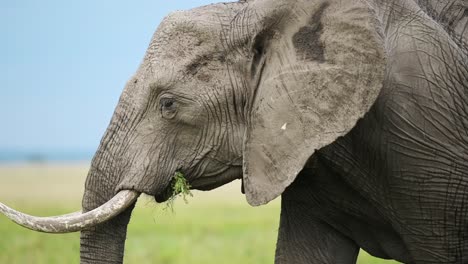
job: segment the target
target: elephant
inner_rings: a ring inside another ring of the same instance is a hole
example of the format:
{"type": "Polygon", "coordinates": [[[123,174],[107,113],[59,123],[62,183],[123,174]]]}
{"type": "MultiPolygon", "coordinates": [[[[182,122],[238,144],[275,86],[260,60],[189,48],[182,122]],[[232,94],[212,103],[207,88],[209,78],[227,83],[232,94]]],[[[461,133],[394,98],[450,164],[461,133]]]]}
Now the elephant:
{"type": "Polygon", "coordinates": [[[281,209],[275,263],[355,263],[360,248],[377,257],[408,263],[468,263],[468,3],[464,0],[245,0],[239,2],[220,3],[172,13],[163,20],[154,34],[141,64],[124,88],[110,123],[94,157],[86,180],[81,212],[58,217],[42,218],[25,215],[1,204],[0,210],[18,223],[34,230],[58,233],[80,231],[80,263],[122,263],[127,228],[137,197],[142,193],[153,196],[158,203],[171,198],[174,173],[182,173],[193,189],[210,190],[240,178],[249,205],[259,206],[281,196],[281,209]]]}

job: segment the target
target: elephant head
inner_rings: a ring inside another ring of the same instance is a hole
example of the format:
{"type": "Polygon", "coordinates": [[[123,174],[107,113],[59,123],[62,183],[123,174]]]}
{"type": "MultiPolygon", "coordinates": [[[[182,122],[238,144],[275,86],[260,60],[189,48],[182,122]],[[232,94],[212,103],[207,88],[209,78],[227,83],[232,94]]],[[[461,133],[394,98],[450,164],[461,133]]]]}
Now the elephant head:
{"type": "Polygon", "coordinates": [[[122,261],[126,229],[135,200],[140,193],[151,195],[159,202],[165,201],[172,194],[171,183],[175,172],[182,172],[193,189],[209,190],[237,179],[243,179],[247,201],[254,206],[264,204],[279,196],[304,167],[314,151],[332,142],[349,131],[368,110],[378,95],[384,79],[385,61],[381,28],[371,1],[355,0],[350,1],[328,0],[306,1],[257,0],[216,4],[190,10],[173,13],[163,20],[153,37],[139,69],[126,85],[107,130],[93,159],[86,183],[83,201],[83,212],[62,218],[37,219],[11,210],[2,205],[1,209],[18,222],[31,228],[49,232],[64,232],[81,230],[81,262],[86,263],[118,263],[122,261]]]}

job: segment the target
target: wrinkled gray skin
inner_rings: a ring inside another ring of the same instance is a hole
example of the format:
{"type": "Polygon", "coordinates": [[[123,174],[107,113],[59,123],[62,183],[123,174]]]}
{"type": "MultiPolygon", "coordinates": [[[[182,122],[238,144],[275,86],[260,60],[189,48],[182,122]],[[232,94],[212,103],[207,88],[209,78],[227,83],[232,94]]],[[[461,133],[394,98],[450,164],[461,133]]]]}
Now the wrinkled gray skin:
{"type": "MultiPolygon", "coordinates": [[[[161,23],[136,74],[127,84],[93,161],[87,180],[83,203],[84,212],[104,203],[120,190],[129,189],[155,196],[157,201],[166,201],[170,192],[170,183],[175,171],[182,171],[194,189],[209,190],[242,177],[247,199],[251,205],[261,205],[282,194],[282,209],[275,263],[354,263],[360,247],[376,257],[395,259],[407,263],[468,263],[468,18],[467,3],[462,0],[328,0],[253,0],[245,2],[217,4],[172,14],[161,23]]],[[[132,208],[112,220],[81,232],[81,263],[118,263],[122,261],[126,231],[132,208]]]]}

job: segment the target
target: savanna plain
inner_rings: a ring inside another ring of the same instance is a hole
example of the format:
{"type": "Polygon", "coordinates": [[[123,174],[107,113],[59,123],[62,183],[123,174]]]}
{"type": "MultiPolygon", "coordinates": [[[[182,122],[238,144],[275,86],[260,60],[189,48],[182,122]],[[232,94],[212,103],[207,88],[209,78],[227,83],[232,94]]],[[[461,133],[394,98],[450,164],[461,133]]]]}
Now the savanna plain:
{"type": "MultiPolygon", "coordinates": [[[[193,191],[193,197],[188,197],[187,205],[181,198],[177,199],[172,209],[163,204],[156,204],[152,198],[147,196],[140,197],[129,225],[124,263],[205,264],[215,263],[232,264],[244,263],[259,264],[272,264],[274,260],[274,253],[279,219],[280,203],[278,199],[265,206],[254,208],[249,206],[240,190],[240,182],[238,181],[209,192],[201,192],[193,191]]],[[[34,215],[47,216],[80,210],[81,200],[88,164],[48,164],[0,165],[0,201],[12,207],[34,215]]],[[[79,263],[79,233],[55,235],[33,232],[17,226],[0,214],[0,263],[18,264],[29,263],[79,263]]],[[[374,258],[361,250],[357,264],[398,263],[374,258]]]]}

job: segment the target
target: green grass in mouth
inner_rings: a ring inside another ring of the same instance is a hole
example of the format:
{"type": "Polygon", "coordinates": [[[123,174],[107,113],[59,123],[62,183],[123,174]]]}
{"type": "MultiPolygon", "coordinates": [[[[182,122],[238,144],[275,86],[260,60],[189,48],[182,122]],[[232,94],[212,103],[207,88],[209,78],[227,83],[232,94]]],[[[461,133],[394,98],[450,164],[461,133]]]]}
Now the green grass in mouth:
{"type": "Polygon", "coordinates": [[[176,172],[172,181],[172,193],[171,197],[167,200],[166,205],[166,209],[170,208],[172,212],[174,208],[174,203],[177,197],[181,196],[186,204],[187,202],[188,204],[188,196],[192,197],[193,195],[190,190],[190,186],[184,175],[180,172],[176,172]]]}

